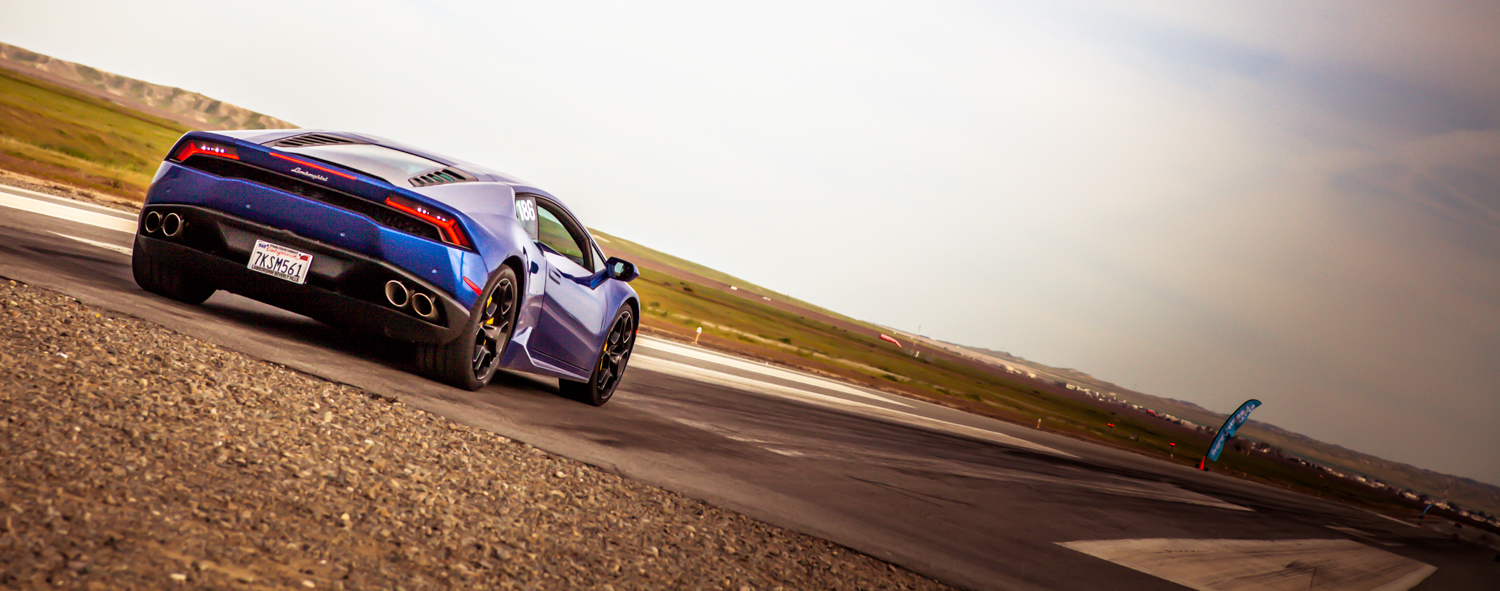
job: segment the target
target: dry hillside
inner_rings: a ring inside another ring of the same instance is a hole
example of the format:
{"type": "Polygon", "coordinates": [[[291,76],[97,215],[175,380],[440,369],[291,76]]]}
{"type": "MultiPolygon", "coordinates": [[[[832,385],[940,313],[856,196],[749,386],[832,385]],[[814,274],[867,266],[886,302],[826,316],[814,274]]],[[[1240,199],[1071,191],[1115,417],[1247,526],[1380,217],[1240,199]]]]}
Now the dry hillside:
{"type": "Polygon", "coordinates": [[[54,58],[0,42],[0,66],[30,75],[62,86],[181,123],[195,129],[265,129],[296,128],[294,124],[196,93],[173,87],[154,84],[103,71],[84,65],[54,58]]]}

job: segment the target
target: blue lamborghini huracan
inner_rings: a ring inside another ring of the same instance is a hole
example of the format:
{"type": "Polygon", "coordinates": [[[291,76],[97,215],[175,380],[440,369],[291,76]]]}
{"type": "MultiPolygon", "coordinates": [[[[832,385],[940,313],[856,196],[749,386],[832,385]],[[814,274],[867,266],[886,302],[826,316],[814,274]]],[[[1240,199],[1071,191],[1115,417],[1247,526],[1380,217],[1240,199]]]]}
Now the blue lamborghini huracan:
{"type": "Polygon", "coordinates": [[[220,288],[324,321],[416,343],[416,367],[431,378],[470,390],[480,389],[502,368],[558,377],[564,393],[599,406],[612,397],[633,350],[640,311],[637,295],[627,283],[639,274],[631,262],[605,257],[583,224],[553,195],[499,172],[365,134],[312,130],[189,132],[176,143],[157,172],[138,220],[133,256],[133,274],[141,288],[182,302],[200,304],[220,288]]]}

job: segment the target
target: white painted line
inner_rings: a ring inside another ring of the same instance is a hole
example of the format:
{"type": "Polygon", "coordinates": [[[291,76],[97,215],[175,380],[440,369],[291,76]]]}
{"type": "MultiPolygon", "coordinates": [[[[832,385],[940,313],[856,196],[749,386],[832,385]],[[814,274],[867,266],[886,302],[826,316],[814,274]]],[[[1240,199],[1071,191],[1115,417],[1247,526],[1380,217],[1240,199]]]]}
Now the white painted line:
{"type": "Polygon", "coordinates": [[[1369,513],[1378,517],[1410,527],[1416,528],[1420,528],[1420,526],[1409,522],[1386,515],[1372,511],[1366,510],[1369,513]]]}
{"type": "Polygon", "coordinates": [[[1327,524],[1327,528],[1356,537],[1361,538],[1381,544],[1388,547],[1393,547],[1400,546],[1403,544],[1398,543],[1383,541],[1366,532],[1350,527],[1333,524],[1327,524]]]}
{"type": "Polygon", "coordinates": [[[715,363],[739,369],[819,387],[843,393],[907,407],[912,406],[905,402],[864,391],[838,382],[772,366],[749,362],[722,354],[659,339],[640,338],[638,346],[643,345],[647,348],[715,363]]]}
{"type": "Polygon", "coordinates": [[[821,406],[852,411],[862,415],[883,418],[904,424],[959,434],[1014,447],[1019,447],[1072,458],[1078,457],[1072,454],[1004,434],[876,406],[865,403],[798,389],[668,360],[645,356],[637,356],[631,360],[634,367],[732,387],[750,392],[797,400],[821,406]]]}
{"type": "Polygon", "coordinates": [[[1369,534],[1355,528],[1334,524],[1327,524],[1325,527],[1344,533],[1361,537],[1369,537],[1369,534]]]}
{"type": "Polygon", "coordinates": [[[1188,539],[1125,539],[1065,542],[1058,544],[1199,591],[1297,590],[1316,589],[1323,591],[1407,591],[1438,570],[1432,566],[1346,539],[1270,540],[1188,539]]]}
{"type": "Polygon", "coordinates": [[[1253,509],[1226,502],[1219,499],[1184,489],[1167,483],[1097,475],[1082,476],[1078,475],[1052,476],[1021,471],[992,468],[979,469],[965,468],[948,468],[944,470],[956,475],[1023,484],[1044,484],[1058,487],[1077,488],[1107,494],[1152,500],[1191,504],[1222,509],[1253,513],[1253,509]]]}
{"type": "Polygon", "coordinates": [[[44,193],[23,188],[6,185],[0,185],[0,192],[9,192],[19,196],[33,198],[44,201],[59,202],[65,205],[112,215],[129,219],[135,219],[135,214],[96,204],[44,193]]]}
{"type": "Polygon", "coordinates": [[[744,377],[670,360],[638,355],[631,360],[633,367],[681,376],[718,384],[781,397],[801,400],[827,406],[844,407],[874,407],[866,403],[798,389],[744,377]]]}
{"type": "Polygon", "coordinates": [[[122,246],[64,234],[56,232],[51,232],[52,234],[80,242],[101,248],[121,253],[127,255],[132,255],[133,249],[129,247],[122,246]]]}
{"type": "Polygon", "coordinates": [[[49,201],[0,192],[0,206],[13,208],[107,229],[134,234],[137,224],[134,218],[128,218],[91,211],[81,208],[63,205],[49,201]]]}

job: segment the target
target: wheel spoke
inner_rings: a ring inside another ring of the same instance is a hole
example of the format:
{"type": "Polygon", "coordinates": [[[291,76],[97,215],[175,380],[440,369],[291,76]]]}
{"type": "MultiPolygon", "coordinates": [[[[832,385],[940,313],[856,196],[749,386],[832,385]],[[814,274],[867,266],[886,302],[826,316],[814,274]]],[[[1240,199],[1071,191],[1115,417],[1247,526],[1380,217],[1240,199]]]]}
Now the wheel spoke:
{"type": "Polygon", "coordinates": [[[512,282],[503,278],[491,291],[481,312],[479,329],[475,337],[475,348],[471,359],[473,372],[477,378],[492,372],[498,363],[503,343],[508,340],[512,324],[511,318],[515,306],[517,293],[512,282]]]}
{"type": "Polygon", "coordinates": [[[483,367],[483,362],[488,353],[488,351],[484,344],[476,342],[471,361],[472,367],[478,373],[483,367]]]}
{"type": "Polygon", "coordinates": [[[515,297],[515,292],[512,284],[507,281],[502,283],[497,289],[497,293],[500,297],[500,305],[497,314],[502,317],[507,317],[514,305],[515,297]]]}
{"type": "Polygon", "coordinates": [[[633,336],[631,317],[628,313],[618,318],[606,336],[598,370],[594,381],[597,393],[602,397],[611,396],[617,383],[622,376],[623,365],[630,353],[633,336]]]}

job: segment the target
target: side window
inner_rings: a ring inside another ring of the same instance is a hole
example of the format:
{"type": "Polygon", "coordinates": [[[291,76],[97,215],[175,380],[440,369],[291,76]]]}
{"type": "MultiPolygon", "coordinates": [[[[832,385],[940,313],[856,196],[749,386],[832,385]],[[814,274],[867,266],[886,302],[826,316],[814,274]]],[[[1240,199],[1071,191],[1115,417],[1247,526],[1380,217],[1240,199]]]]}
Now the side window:
{"type": "Polygon", "coordinates": [[[572,221],[563,212],[554,210],[552,205],[542,202],[536,202],[537,222],[538,230],[537,241],[558,253],[570,258],[584,268],[592,271],[586,247],[587,241],[577,234],[581,234],[581,229],[574,228],[564,220],[572,221]]]}
{"type": "Polygon", "coordinates": [[[539,235],[537,208],[536,205],[536,198],[532,195],[521,194],[516,196],[515,203],[515,213],[516,217],[528,234],[533,240],[537,240],[539,235]]]}
{"type": "Polygon", "coordinates": [[[592,270],[595,272],[599,272],[605,270],[605,261],[607,259],[597,245],[594,245],[593,249],[594,257],[594,267],[592,270]]]}

